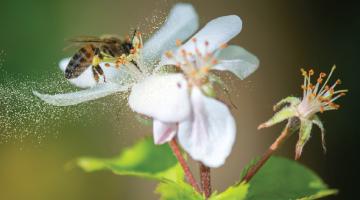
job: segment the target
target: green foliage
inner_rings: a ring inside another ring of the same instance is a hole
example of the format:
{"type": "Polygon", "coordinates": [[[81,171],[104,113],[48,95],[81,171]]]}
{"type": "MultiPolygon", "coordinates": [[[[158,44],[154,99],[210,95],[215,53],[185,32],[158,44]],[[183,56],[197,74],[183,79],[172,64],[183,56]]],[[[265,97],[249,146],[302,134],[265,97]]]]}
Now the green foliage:
{"type": "Polygon", "coordinates": [[[211,200],[243,200],[246,198],[249,186],[248,184],[242,183],[241,184],[237,184],[228,188],[228,189],[223,192],[219,194],[213,194],[210,199],[211,200]]]}
{"type": "Polygon", "coordinates": [[[155,192],[161,196],[161,200],[203,200],[204,198],[192,188],[192,186],[188,184],[183,181],[179,181],[175,182],[170,180],[165,180],[158,184],[158,185],[155,192]]]}
{"type": "MultiPolygon", "coordinates": [[[[162,200],[176,200],[180,199],[197,200],[204,200],[203,196],[195,191],[192,186],[185,182],[183,172],[175,157],[167,145],[155,146],[151,138],[145,138],[140,141],[131,147],[127,148],[118,156],[114,158],[106,159],[86,157],[77,159],[77,165],[87,172],[92,172],[100,170],[109,170],[118,175],[130,175],[160,180],[155,192],[160,195],[162,200]]],[[[315,173],[294,161],[283,158],[276,157],[272,157],[258,173],[253,178],[249,183],[235,184],[219,194],[215,192],[209,199],[214,200],[257,200],[261,199],[272,200],[282,200],[297,199],[306,200],[317,199],[326,196],[336,194],[336,190],[329,189],[315,173]]],[[[250,166],[254,165],[251,162],[250,166]]]]}
{"type": "Polygon", "coordinates": [[[294,161],[278,157],[272,157],[259,171],[250,182],[250,186],[247,198],[249,200],[257,200],[261,199],[272,200],[279,200],[300,199],[304,200],[317,199],[326,196],[336,194],[338,190],[329,189],[317,175],[309,169],[302,165],[301,165],[294,161]]]}
{"type": "Polygon", "coordinates": [[[182,179],[183,175],[180,166],[177,165],[177,161],[170,149],[167,145],[155,146],[151,138],[145,138],[137,143],[133,146],[126,149],[118,156],[114,158],[107,159],[87,157],[79,158],[77,161],[77,165],[85,171],[90,172],[101,170],[110,170],[114,173],[120,175],[130,175],[143,177],[160,180],[165,179],[173,180],[182,179]]]}

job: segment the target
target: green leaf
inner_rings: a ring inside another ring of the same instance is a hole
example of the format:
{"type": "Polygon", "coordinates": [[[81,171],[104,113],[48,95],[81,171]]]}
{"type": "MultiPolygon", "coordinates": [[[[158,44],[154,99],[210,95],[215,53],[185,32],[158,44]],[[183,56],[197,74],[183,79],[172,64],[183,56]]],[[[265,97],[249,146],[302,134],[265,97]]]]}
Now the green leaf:
{"type": "Polygon", "coordinates": [[[312,171],[304,166],[294,161],[278,157],[272,157],[258,172],[249,183],[250,185],[247,200],[256,200],[260,199],[273,200],[283,200],[300,199],[304,200],[317,199],[326,196],[336,194],[338,190],[329,189],[325,183],[312,171]]]}
{"type": "Polygon", "coordinates": [[[192,188],[192,186],[182,181],[175,182],[170,180],[164,180],[160,183],[159,183],[156,189],[155,193],[160,194],[161,198],[161,200],[204,200],[204,198],[197,192],[192,188]]]}
{"type": "Polygon", "coordinates": [[[165,178],[171,180],[177,181],[183,179],[183,173],[180,166],[178,165],[175,157],[172,153],[168,145],[155,146],[151,138],[145,138],[140,141],[133,146],[126,149],[117,157],[108,159],[87,157],[82,157],[77,160],[77,165],[85,171],[90,172],[101,170],[110,170],[114,173],[120,175],[130,175],[144,177],[148,178],[161,180],[165,178]]]}
{"type": "Polygon", "coordinates": [[[227,190],[219,194],[213,194],[210,199],[211,200],[244,200],[247,195],[249,185],[244,183],[240,183],[242,184],[237,184],[228,188],[227,190]]]}

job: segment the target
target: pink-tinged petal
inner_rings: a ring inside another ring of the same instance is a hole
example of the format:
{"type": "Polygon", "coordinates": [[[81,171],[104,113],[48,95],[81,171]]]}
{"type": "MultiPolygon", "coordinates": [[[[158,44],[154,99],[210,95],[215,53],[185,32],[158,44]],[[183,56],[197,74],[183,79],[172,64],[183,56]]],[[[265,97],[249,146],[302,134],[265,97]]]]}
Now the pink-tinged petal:
{"type": "Polygon", "coordinates": [[[132,109],[136,112],[152,117],[163,122],[177,122],[182,121],[186,119],[190,116],[190,102],[188,90],[188,86],[187,82],[182,74],[168,74],[166,75],[154,75],[147,78],[141,82],[137,84],[132,88],[129,98],[129,104],[132,109]]]}
{"type": "Polygon", "coordinates": [[[175,135],[177,130],[177,123],[167,123],[156,120],[154,120],[153,123],[153,131],[154,143],[157,144],[163,144],[170,141],[175,135]]]}
{"type": "MultiPolygon", "coordinates": [[[[126,81],[131,81],[129,75],[124,69],[124,67],[116,68],[113,64],[109,63],[110,66],[108,67],[105,66],[105,63],[100,63],[100,66],[104,72],[105,78],[107,83],[120,83],[126,81]]],[[[90,88],[105,82],[104,77],[100,76],[99,82],[96,82],[94,78],[91,66],[90,65],[79,77],[71,79],[68,79],[69,82],[77,87],[82,88],[90,88]]],[[[70,60],[70,58],[64,58],[59,62],[59,66],[62,71],[65,72],[65,70],[70,60]]]]}
{"type": "Polygon", "coordinates": [[[232,147],[235,141],[236,129],[235,121],[227,106],[220,102],[212,98],[207,97],[201,92],[199,88],[193,88],[191,96],[191,100],[193,111],[192,118],[183,122],[179,123],[179,128],[178,135],[179,141],[185,151],[189,153],[193,159],[201,162],[210,167],[218,167],[224,164],[225,160],[231,152],[232,147]]]}
{"type": "MultiPolygon", "coordinates": [[[[233,15],[228,15],[230,16],[225,16],[217,18],[209,22],[197,33],[188,41],[183,45],[179,47],[175,54],[181,60],[181,50],[184,50],[190,53],[196,54],[196,47],[203,54],[213,52],[224,44],[228,42],[234,37],[239,34],[242,28],[242,22],[239,16],[233,15]],[[193,40],[196,39],[196,46],[193,40]],[[205,45],[206,42],[208,42],[208,46],[205,45]]],[[[170,59],[165,56],[162,57],[161,65],[174,64],[174,60],[170,59]]]]}

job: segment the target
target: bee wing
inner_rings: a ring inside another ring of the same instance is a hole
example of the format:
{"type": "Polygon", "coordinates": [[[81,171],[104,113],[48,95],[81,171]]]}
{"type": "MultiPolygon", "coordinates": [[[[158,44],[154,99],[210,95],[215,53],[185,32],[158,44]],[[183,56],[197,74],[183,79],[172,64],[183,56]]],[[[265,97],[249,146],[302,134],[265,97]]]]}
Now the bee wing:
{"type": "Polygon", "coordinates": [[[66,39],[66,41],[73,43],[94,43],[103,42],[105,41],[101,38],[96,36],[77,36],[79,37],[69,38],[71,39],[66,39]]]}

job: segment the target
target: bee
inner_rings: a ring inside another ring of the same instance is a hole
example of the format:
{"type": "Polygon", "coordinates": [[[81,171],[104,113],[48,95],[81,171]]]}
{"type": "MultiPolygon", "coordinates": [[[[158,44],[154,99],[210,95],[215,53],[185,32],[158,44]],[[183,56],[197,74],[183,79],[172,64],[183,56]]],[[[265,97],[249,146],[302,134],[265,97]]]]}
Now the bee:
{"type": "MultiPolygon", "coordinates": [[[[65,70],[65,78],[70,79],[76,78],[80,76],[84,71],[90,67],[92,67],[93,76],[96,82],[99,82],[100,75],[104,77],[104,81],[106,81],[103,69],[101,68],[99,64],[104,61],[115,62],[117,67],[121,64],[125,64],[129,62],[133,63],[139,70],[139,68],[135,60],[137,51],[141,48],[142,42],[140,33],[136,34],[136,29],[132,37],[133,38],[128,37],[127,39],[123,40],[116,36],[104,35],[106,36],[96,37],[91,36],[89,37],[80,37],[70,40],[73,44],[73,46],[80,46],[80,49],[73,55],[68,64],[65,70]]],[[[104,66],[110,66],[107,62],[104,66]]]]}

